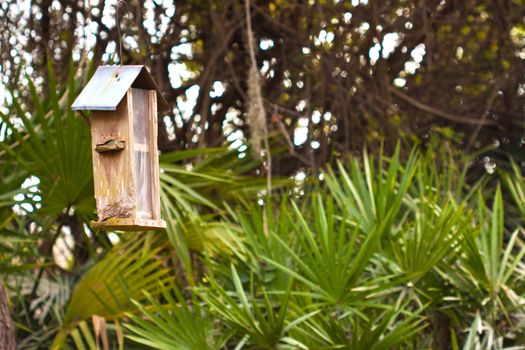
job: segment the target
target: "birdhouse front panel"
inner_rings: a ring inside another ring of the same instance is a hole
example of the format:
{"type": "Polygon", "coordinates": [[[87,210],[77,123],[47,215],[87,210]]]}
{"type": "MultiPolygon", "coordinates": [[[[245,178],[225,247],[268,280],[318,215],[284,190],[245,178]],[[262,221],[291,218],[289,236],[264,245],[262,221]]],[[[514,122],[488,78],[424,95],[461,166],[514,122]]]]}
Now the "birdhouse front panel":
{"type": "Polygon", "coordinates": [[[94,175],[94,188],[99,221],[104,221],[110,218],[124,218],[133,217],[135,213],[135,203],[136,193],[133,178],[133,161],[130,149],[132,137],[132,125],[129,117],[128,98],[124,97],[119,104],[116,111],[93,111],[91,125],[93,153],[92,152],[94,175]]]}

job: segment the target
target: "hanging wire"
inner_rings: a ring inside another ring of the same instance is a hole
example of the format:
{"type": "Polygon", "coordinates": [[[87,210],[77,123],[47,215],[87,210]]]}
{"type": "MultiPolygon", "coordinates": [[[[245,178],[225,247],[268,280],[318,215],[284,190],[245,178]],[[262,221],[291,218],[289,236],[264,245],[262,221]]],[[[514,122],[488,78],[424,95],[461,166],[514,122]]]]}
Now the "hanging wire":
{"type": "Polygon", "coordinates": [[[122,4],[125,8],[126,12],[125,11],[124,15],[129,15],[131,12],[127,3],[125,0],[119,0],[116,4],[116,23],[118,35],[119,53],[120,66],[122,67],[123,66],[122,61],[123,63],[122,46],[122,41],[120,28],[120,24],[119,9],[122,4]]]}

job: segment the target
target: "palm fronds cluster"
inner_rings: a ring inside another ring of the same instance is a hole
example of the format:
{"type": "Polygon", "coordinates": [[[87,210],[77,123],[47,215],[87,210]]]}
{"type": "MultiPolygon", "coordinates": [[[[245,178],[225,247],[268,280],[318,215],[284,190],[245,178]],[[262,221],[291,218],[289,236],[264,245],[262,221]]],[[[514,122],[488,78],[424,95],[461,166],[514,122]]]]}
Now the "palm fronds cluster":
{"type": "Polygon", "coordinates": [[[415,150],[404,156],[401,145],[392,155],[361,153],[358,157],[343,158],[299,183],[274,177],[272,197],[265,194],[266,180],[251,175],[261,162],[250,157],[240,158],[238,149],[227,147],[169,153],[161,156],[162,213],[168,224],[166,232],[121,233],[92,231],[87,224],[94,214],[89,143],[89,126],[86,119],[72,113],[68,105],[81,83],[72,68],[69,86],[56,86],[52,79],[45,99],[29,79],[25,79],[26,94],[12,92],[11,102],[1,114],[0,207],[0,270],[3,284],[8,288],[20,349],[324,349],[519,349],[525,342],[525,248],[523,227],[525,182],[518,165],[509,171],[467,180],[469,157],[435,153],[435,149],[415,150]]]}

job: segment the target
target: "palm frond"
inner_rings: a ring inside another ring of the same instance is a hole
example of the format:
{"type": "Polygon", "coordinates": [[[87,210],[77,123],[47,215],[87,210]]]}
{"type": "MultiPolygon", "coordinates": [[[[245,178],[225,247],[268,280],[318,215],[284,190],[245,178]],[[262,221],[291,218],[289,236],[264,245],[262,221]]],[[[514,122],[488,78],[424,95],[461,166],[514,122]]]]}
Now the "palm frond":
{"type": "Polygon", "coordinates": [[[155,240],[148,239],[148,235],[143,235],[138,239],[119,244],[113,248],[111,252],[96,264],[86,273],[75,287],[69,302],[61,330],[55,339],[54,348],[58,348],[64,344],[68,335],[77,328],[80,321],[89,319],[94,315],[102,317],[109,321],[123,317],[125,313],[137,309],[131,300],[141,301],[145,299],[144,292],[155,294],[161,290],[158,282],[169,281],[169,270],[163,267],[163,261],[156,257],[163,247],[155,244],[155,240]]]}
{"type": "Polygon", "coordinates": [[[155,349],[167,350],[171,349],[190,350],[194,349],[211,350],[217,350],[222,348],[228,338],[227,334],[220,334],[208,312],[201,308],[198,301],[194,298],[188,303],[183,295],[175,285],[162,286],[161,295],[164,303],[159,302],[157,298],[146,292],[146,305],[135,302],[141,313],[135,314],[127,314],[133,323],[124,325],[133,333],[128,338],[155,349]]]}

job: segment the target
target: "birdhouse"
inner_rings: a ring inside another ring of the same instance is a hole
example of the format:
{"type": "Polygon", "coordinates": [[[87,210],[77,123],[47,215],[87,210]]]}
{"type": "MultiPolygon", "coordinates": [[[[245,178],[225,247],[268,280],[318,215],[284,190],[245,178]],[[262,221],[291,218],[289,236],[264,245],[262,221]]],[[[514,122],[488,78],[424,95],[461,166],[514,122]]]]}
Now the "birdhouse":
{"type": "Polygon", "coordinates": [[[99,66],[93,76],[72,105],[73,110],[91,110],[91,126],[94,190],[99,221],[90,223],[93,228],[130,231],[153,230],[166,228],[166,223],[160,218],[160,193],[157,139],[157,111],[165,110],[169,108],[147,70],[144,66],[99,66]]]}

